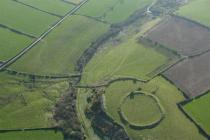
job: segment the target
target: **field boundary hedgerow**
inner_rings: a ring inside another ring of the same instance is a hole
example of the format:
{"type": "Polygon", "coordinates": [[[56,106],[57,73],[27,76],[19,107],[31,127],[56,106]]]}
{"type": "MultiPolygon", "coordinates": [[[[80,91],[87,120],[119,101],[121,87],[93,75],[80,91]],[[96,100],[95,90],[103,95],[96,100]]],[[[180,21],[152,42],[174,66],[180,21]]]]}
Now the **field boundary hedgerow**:
{"type": "Polygon", "coordinates": [[[49,130],[62,131],[57,127],[51,127],[47,128],[24,128],[10,129],[0,129],[0,133],[14,132],[19,131],[32,131],[45,130],[49,130]]]}
{"type": "Polygon", "coordinates": [[[183,56],[176,51],[164,46],[165,45],[162,45],[157,42],[154,43],[152,40],[143,36],[142,35],[139,39],[139,42],[143,44],[147,47],[147,46],[152,48],[156,51],[166,56],[167,58],[168,56],[168,62],[166,63],[165,63],[151,72],[146,75],[150,77],[151,77],[150,80],[155,78],[156,76],[160,75],[177,64],[181,62],[187,58],[183,56]],[[170,61],[171,61],[173,62],[170,63],[170,61]]]}
{"type": "Polygon", "coordinates": [[[18,3],[29,7],[36,10],[46,13],[50,15],[55,16],[59,18],[61,18],[63,17],[59,15],[54,13],[49,12],[45,10],[40,9],[31,5],[25,3],[18,0],[12,0],[18,3]]]}
{"type": "Polygon", "coordinates": [[[208,26],[201,23],[197,21],[193,20],[189,18],[186,18],[186,17],[174,14],[171,14],[172,18],[173,16],[179,18],[180,18],[184,20],[186,20],[190,22],[193,22],[194,24],[198,24],[197,25],[207,29],[210,31],[210,27],[208,27],[208,26]]]}
{"type": "Polygon", "coordinates": [[[12,75],[26,76],[40,79],[63,79],[76,78],[81,76],[81,74],[53,74],[45,75],[35,74],[24,72],[22,72],[16,71],[8,68],[4,70],[6,71],[6,72],[12,75]]]}
{"type": "Polygon", "coordinates": [[[88,18],[89,18],[98,22],[99,22],[110,25],[112,24],[108,22],[95,17],[90,16],[78,13],[73,14],[76,15],[82,16],[88,18]]]}
{"type": "Polygon", "coordinates": [[[112,37],[116,35],[120,32],[120,29],[118,28],[113,28],[111,27],[105,34],[100,37],[87,48],[79,58],[76,63],[75,70],[76,71],[80,73],[82,73],[84,68],[86,65],[91,59],[97,51],[102,45],[103,43],[112,37]]]}
{"type": "Polygon", "coordinates": [[[29,132],[44,131],[54,131],[55,133],[59,132],[63,133],[61,129],[56,127],[51,127],[53,128],[30,128],[16,129],[7,129],[3,130],[3,129],[0,130],[0,134],[10,133],[17,132],[29,132]]]}
{"type": "Polygon", "coordinates": [[[177,104],[178,107],[185,116],[194,124],[195,124],[201,134],[209,140],[210,138],[210,136],[201,125],[186,112],[183,107],[184,105],[191,102],[192,100],[193,102],[193,99],[189,99],[178,103],[177,104]]]}
{"type": "Polygon", "coordinates": [[[132,77],[119,77],[108,81],[101,84],[89,85],[73,85],[73,87],[78,88],[90,88],[91,89],[103,87],[107,87],[116,82],[123,81],[133,81],[134,83],[139,82],[146,83],[150,80],[144,80],[132,77]]]}
{"type": "Polygon", "coordinates": [[[3,65],[0,65],[0,71],[2,71],[2,70],[10,65],[16,61],[26,53],[30,50],[44,38],[59,25],[67,18],[72,15],[89,0],[85,0],[82,2],[77,6],[71,10],[62,18],[53,25],[45,32],[31,44],[27,47],[25,48],[19,53],[15,56],[6,61],[3,65]]]}
{"type": "Polygon", "coordinates": [[[0,24],[0,28],[3,28],[15,33],[20,34],[18,35],[23,35],[30,38],[35,39],[36,37],[30,34],[22,32],[23,31],[19,31],[10,27],[6,25],[0,24]]]}
{"type": "MultiPolygon", "coordinates": [[[[67,0],[60,0],[64,2],[75,6],[77,5],[79,5],[73,2],[71,2],[67,0]]],[[[80,1],[82,2],[84,0],[80,1]]]]}

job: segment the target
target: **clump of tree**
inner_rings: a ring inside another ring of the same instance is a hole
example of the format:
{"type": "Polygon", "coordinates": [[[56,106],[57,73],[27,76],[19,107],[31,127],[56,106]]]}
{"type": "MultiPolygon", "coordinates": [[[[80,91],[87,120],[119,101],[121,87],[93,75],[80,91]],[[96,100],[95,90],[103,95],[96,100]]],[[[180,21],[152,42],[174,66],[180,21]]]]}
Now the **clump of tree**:
{"type": "Polygon", "coordinates": [[[76,107],[76,90],[72,88],[69,92],[69,93],[64,95],[57,103],[55,106],[55,109],[54,118],[58,124],[58,127],[63,131],[65,139],[68,140],[84,140],[85,138],[85,137],[82,131],[80,122],[79,121],[77,114],[76,107]]]}
{"type": "Polygon", "coordinates": [[[167,14],[171,14],[179,7],[181,3],[178,1],[182,1],[181,0],[177,1],[179,0],[158,0],[155,5],[151,8],[151,10],[153,14],[154,15],[158,15],[156,16],[167,14]]]}
{"type": "Polygon", "coordinates": [[[94,42],[92,42],[89,48],[85,50],[83,54],[81,55],[76,64],[75,70],[78,72],[82,73],[83,69],[90,60],[94,55],[98,48],[102,46],[102,44],[108,40],[109,39],[116,35],[120,32],[120,29],[116,27],[117,28],[111,28],[108,32],[101,36],[94,42]]]}
{"type": "Polygon", "coordinates": [[[123,127],[116,123],[112,118],[108,116],[104,110],[102,101],[103,101],[102,97],[101,92],[96,90],[94,94],[89,98],[88,99],[89,104],[86,109],[85,112],[87,118],[91,120],[91,124],[94,129],[95,132],[100,136],[104,138],[107,138],[111,140],[129,140],[129,138],[123,127]]]}

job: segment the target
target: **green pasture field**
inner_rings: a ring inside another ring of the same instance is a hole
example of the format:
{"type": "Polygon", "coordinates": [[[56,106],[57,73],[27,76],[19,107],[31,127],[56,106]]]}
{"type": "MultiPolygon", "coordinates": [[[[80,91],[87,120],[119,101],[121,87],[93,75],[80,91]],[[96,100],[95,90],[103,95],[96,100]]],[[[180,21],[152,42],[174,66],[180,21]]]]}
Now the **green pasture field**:
{"type": "Polygon", "coordinates": [[[120,76],[127,77],[133,77],[141,79],[147,79],[151,78],[146,75],[151,72],[157,68],[158,67],[166,63],[168,63],[168,58],[165,56],[157,52],[152,48],[143,46],[143,45],[138,43],[135,39],[131,39],[119,45],[107,44],[106,43],[106,47],[102,50],[98,52],[97,53],[88,64],[84,71],[85,77],[85,82],[90,84],[93,83],[100,82],[100,80],[105,80],[116,77],[122,77],[120,76]]]}
{"type": "Polygon", "coordinates": [[[140,125],[144,125],[149,124],[158,120],[161,118],[161,112],[158,105],[154,99],[149,96],[142,94],[140,95],[136,94],[138,95],[133,95],[133,98],[131,94],[130,97],[127,97],[124,103],[122,104],[121,109],[121,110],[124,115],[128,120],[130,123],[140,125]]]}
{"type": "Polygon", "coordinates": [[[95,0],[91,0],[87,2],[85,6],[81,7],[79,11],[77,13],[84,15],[90,16],[98,18],[101,18],[106,11],[109,11],[109,8],[113,6],[114,4],[118,2],[118,0],[107,0],[101,1],[95,0]]]}
{"type": "Polygon", "coordinates": [[[22,131],[14,132],[0,133],[0,140],[63,140],[63,136],[61,132],[57,132],[51,131],[50,130],[46,131],[39,130],[37,131],[22,131]]]}
{"type": "Polygon", "coordinates": [[[62,16],[66,14],[66,13],[72,9],[73,9],[74,5],[73,5],[66,3],[61,0],[17,0],[26,4],[42,10],[55,14],[62,16]]]}
{"type": "MultiPolygon", "coordinates": [[[[117,111],[120,101],[128,92],[132,92],[141,87],[143,91],[150,92],[154,91],[158,88],[157,92],[154,94],[159,98],[160,102],[165,110],[166,115],[162,122],[157,126],[151,129],[135,130],[127,126],[124,126],[130,137],[135,140],[145,139],[158,140],[179,140],[177,139],[184,140],[201,140],[205,139],[199,132],[195,125],[181,112],[177,106],[177,103],[184,100],[184,98],[178,89],[172,85],[167,81],[161,77],[157,77],[146,84],[141,84],[130,82],[118,82],[114,83],[105,90],[106,103],[107,111],[118,123],[123,124],[117,111]]],[[[143,110],[147,113],[150,110],[143,110]]],[[[133,117],[137,116],[135,112],[133,117]]]]}
{"type": "MultiPolygon", "coordinates": [[[[104,20],[109,22],[112,23],[117,23],[121,22],[125,20],[131,16],[135,11],[140,10],[151,4],[154,1],[152,0],[125,0],[121,2],[114,7],[114,9],[107,12],[104,20]]],[[[144,10],[143,12],[145,12],[144,10]]]]}
{"type": "Polygon", "coordinates": [[[210,102],[210,93],[206,94],[208,95],[205,95],[200,98],[194,100],[187,104],[183,106],[185,111],[206,131],[210,136],[210,118],[209,120],[210,112],[210,108],[209,110],[210,102]]]}
{"type": "Polygon", "coordinates": [[[210,27],[210,14],[207,13],[209,13],[209,9],[210,1],[208,0],[193,0],[188,3],[190,4],[187,4],[179,9],[176,14],[198,22],[202,24],[210,27]]]}
{"type": "Polygon", "coordinates": [[[9,27],[17,30],[31,35],[38,36],[46,30],[54,23],[59,19],[58,17],[50,15],[46,13],[39,11],[23,5],[11,0],[1,0],[0,3],[0,11],[1,15],[0,18],[0,23],[9,27]]]}
{"type": "Polygon", "coordinates": [[[30,38],[26,36],[18,34],[3,28],[0,28],[0,59],[2,61],[8,60],[10,58],[14,56],[24,48],[28,46],[31,42],[32,44],[33,39],[30,38]]]}
{"type": "Polygon", "coordinates": [[[29,78],[20,78],[13,75],[9,75],[1,72],[0,77],[0,129],[11,129],[34,128],[42,128],[51,127],[55,126],[55,122],[52,118],[52,111],[55,104],[57,100],[68,88],[68,83],[64,82],[50,83],[35,83],[37,82],[32,83],[29,78]]]}
{"type": "Polygon", "coordinates": [[[85,6],[80,9],[78,13],[80,14],[89,16],[101,19],[102,20],[112,23],[117,23],[121,22],[125,20],[137,10],[139,10],[143,8],[152,3],[152,0],[122,0],[108,0],[102,1],[94,0],[90,0],[85,6]]]}
{"type": "Polygon", "coordinates": [[[75,65],[77,61],[84,51],[86,49],[90,46],[92,42],[96,40],[99,36],[108,31],[109,25],[104,24],[88,18],[81,16],[72,16],[67,19],[58,27],[52,32],[41,42],[25,55],[13,65],[12,64],[11,68],[16,70],[21,71],[40,74],[71,73],[73,73],[75,69],[75,65]]]}

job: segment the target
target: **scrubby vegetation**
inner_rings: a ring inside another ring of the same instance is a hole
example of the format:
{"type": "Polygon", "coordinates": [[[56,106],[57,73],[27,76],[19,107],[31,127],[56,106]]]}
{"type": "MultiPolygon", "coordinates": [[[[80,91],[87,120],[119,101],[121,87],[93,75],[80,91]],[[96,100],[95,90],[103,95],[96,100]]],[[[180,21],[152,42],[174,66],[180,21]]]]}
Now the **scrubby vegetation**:
{"type": "Polygon", "coordinates": [[[79,120],[78,120],[76,108],[76,92],[74,88],[70,89],[69,93],[60,98],[59,102],[55,105],[55,112],[54,119],[57,121],[58,125],[59,128],[62,129],[63,132],[66,139],[80,140],[84,140],[85,138],[82,131],[79,120]]]}
{"type": "Polygon", "coordinates": [[[128,140],[130,139],[127,135],[123,128],[123,127],[118,124],[109,116],[108,116],[103,108],[102,93],[103,91],[98,90],[94,90],[94,95],[88,99],[89,104],[86,109],[85,111],[87,118],[89,118],[93,127],[96,132],[97,133],[103,137],[108,137],[109,139],[118,140],[128,140]]]}

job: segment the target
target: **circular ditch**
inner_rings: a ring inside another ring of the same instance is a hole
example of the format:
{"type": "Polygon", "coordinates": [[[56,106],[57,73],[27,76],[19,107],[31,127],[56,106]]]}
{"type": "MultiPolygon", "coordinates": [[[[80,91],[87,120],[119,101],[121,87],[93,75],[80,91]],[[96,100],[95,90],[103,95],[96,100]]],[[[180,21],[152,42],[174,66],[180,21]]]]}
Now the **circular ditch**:
{"type": "Polygon", "coordinates": [[[164,119],[165,115],[164,110],[158,99],[155,95],[147,93],[136,91],[137,92],[132,92],[125,96],[121,102],[119,109],[119,113],[122,121],[124,122],[122,123],[127,123],[130,127],[134,128],[138,128],[141,129],[154,127],[157,125],[164,119]]]}

